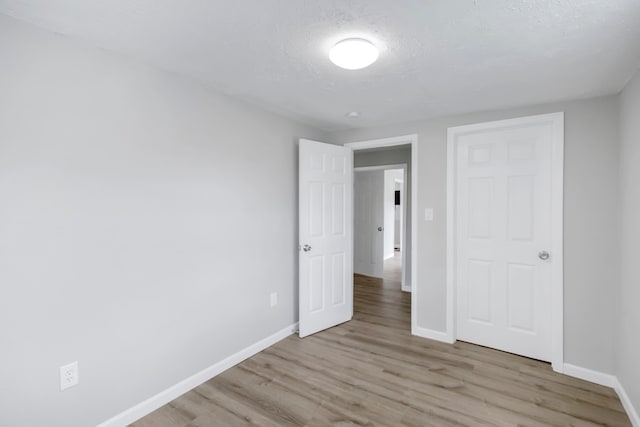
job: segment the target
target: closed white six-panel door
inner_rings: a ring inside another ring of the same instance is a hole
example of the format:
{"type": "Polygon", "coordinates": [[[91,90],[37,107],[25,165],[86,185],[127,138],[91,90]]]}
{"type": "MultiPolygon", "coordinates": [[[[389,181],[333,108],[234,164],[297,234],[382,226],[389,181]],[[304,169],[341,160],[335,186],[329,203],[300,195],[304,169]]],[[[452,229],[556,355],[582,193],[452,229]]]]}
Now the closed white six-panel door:
{"type": "Polygon", "coordinates": [[[354,260],[354,272],[360,274],[373,277],[383,278],[384,265],[384,199],[384,170],[356,170],[354,176],[354,221],[355,227],[354,260]]]}
{"type": "Polygon", "coordinates": [[[552,360],[551,314],[551,246],[552,156],[553,126],[547,122],[511,126],[504,125],[457,133],[455,140],[455,169],[456,213],[455,217],[457,317],[457,338],[466,341],[546,361],[552,360]]]}
{"type": "Polygon", "coordinates": [[[353,210],[352,206],[353,188],[353,153],[350,148],[301,139],[299,145],[299,307],[299,335],[303,337],[352,319],[353,313],[353,210]]]}

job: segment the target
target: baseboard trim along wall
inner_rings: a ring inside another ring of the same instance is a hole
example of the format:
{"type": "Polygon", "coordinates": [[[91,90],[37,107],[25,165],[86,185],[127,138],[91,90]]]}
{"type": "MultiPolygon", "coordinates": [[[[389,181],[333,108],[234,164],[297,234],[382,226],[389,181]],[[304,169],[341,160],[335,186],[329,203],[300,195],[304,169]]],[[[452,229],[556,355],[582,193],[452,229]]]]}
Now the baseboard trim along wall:
{"type": "Polygon", "coordinates": [[[640,427],[640,417],[638,411],[634,407],[630,399],[619,380],[616,376],[565,363],[564,366],[564,374],[591,382],[613,388],[617,393],[634,427],[640,427]]]}
{"type": "Polygon", "coordinates": [[[263,339],[193,375],[123,412],[98,425],[97,427],[124,427],[143,417],[192,389],[214,377],[296,332],[299,324],[295,323],[263,339]]]}
{"type": "Polygon", "coordinates": [[[452,344],[456,341],[450,338],[447,333],[426,328],[420,327],[419,326],[412,329],[412,334],[417,336],[451,344],[452,344]]]}
{"type": "MultiPolygon", "coordinates": [[[[299,324],[295,323],[263,339],[193,375],[123,412],[98,425],[97,427],[125,427],[203,383],[296,332],[299,324]]],[[[565,363],[563,366],[564,374],[598,384],[613,388],[617,393],[634,427],[640,427],[640,416],[620,382],[616,376],[565,363]]],[[[437,331],[426,328],[418,327],[412,331],[412,335],[452,344],[446,332],[437,331]]]]}
{"type": "Polygon", "coordinates": [[[630,419],[633,426],[636,427],[640,427],[640,415],[638,411],[634,407],[630,399],[622,385],[617,378],[616,381],[616,386],[614,387],[630,419]]]}
{"type": "Polygon", "coordinates": [[[570,364],[564,362],[564,374],[598,384],[609,387],[614,388],[617,382],[617,378],[613,375],[603,373],[585,368],[570,364]]]}

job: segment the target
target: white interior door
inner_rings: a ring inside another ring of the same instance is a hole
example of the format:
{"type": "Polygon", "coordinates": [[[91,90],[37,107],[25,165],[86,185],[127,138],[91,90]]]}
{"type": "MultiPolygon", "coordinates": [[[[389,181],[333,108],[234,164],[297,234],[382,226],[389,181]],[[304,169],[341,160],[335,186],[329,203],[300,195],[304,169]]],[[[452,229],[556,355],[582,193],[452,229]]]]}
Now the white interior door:
{"type": "Polygon", "coordinates": [[[352,319],[353,313],[353,212],[352,208],[353,186],[353,152],[350,148],[301,139],[299,145],[299,236],[300,240],[299,263],[299,335],[303,337],[352,319]]]}
{"type": "Polygon", "coordinates": [[[355,273],[362,274],[367,276],[383,278],[384,216],[384,170],[356,170],[355,174],[354,195],[354,215],[355,233],[354,256],[355,260],[354,267],[355,273]]]}
{"type": "Polygon", "coordinates": [[[546,361],[552,360],[551,314],[551,264],[553,260],[551,219],[552,185],[563,185],[552,181],[551,163],[552,159],[553,127],[549,122],[537,123],[519,123],[516,118],[515,122],[505,121],[494,127],[489,124],[476,130],[459,131],[455,141],[455,183],[456,199],[455,234],[456,261],[455,274],[457,297],[457,338],[466,341],[546,361]]]}

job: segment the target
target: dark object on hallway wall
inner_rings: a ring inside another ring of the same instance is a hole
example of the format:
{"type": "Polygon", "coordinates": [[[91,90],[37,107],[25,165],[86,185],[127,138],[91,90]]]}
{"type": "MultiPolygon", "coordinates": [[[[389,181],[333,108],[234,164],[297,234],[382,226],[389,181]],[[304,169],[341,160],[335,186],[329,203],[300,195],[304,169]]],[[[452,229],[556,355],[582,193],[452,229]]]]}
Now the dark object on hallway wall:
{"type": "Polygon", "coordinates": [[[396,206],[400,205],[400,190],[395,190],[395,204],[396,206]]]}

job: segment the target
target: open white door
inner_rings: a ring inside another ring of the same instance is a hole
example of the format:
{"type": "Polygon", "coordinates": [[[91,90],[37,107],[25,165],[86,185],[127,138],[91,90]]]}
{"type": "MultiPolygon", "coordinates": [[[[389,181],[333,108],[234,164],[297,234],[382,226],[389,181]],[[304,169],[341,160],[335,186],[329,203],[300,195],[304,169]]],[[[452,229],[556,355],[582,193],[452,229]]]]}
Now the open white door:
{"type": "Polygon", "coordinates": [[[382,278],[384,267],[383,257],[384,229],[384,177],[385,171],[381,169],[375,170],[356,170],[355,174],[354,192],[355,241],[354,248],[355,262],[354,269],[355,273],[373,277],[382,278]]]}
{"type": "Polygon", "coordinates": [[[299,336],[303,337],[342,323],[351,319],[353,314],[353,209],[353,152],[350,148],[301,139],[299,145],[299,237],[300,241],[299,260],[299,336]]]}

